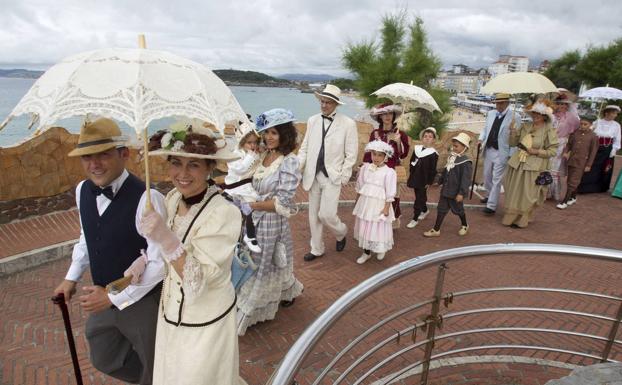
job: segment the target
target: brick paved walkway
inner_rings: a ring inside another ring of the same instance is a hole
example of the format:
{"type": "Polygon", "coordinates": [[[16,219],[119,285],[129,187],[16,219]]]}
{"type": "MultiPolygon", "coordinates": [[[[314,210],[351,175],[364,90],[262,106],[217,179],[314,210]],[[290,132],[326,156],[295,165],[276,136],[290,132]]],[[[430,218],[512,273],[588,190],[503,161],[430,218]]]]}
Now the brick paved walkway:
{"type": "MultiPolygon", "coordinates": [[[[466,238],[456,235],[459,224],[457,218],[448,215],[440,238],[426,239],[420,235],[432,225],[435,212],[413,231],[403,228],[396,232],[396,247],[383,262],[372,260],[361,267],[354,262],[360,251],[350,238],[344,253],[329,252],[325,257],[311,263],[302,262],[302,255],[308,251],[308,228],[305,210],[291,222],[294,234],[296,275],[305,284],[305,292],[292,307],[280,310],[276,319],[253,327],[240,341],[241,372],[250,385],[259,385],[265,382],[287,350],[309,323],[350,288],[385,268],[412,257],[452,247],[503,242],[540,242],[584,245],[622,249],[619,226],[622,221],[622,202],[603,194],[580,196],[578,204],[565,211],[556,210],[550,201],[536,213],[536,221],[526,229],[510,229],[500,225],[500,216],[486,217],[475,211],[466,211],[472,231],[466,238]]],[[[65,274],[69,260],[59,260],[0,280],[0,384],[72,384],[73,374],[59,311],[49,300],[53,289],[65,274]]],[[[621,265],[561,256],[547,257],[534,255],[523,258],[490,256],[475,260],[451,262],[446,281],[446,290],[453,291],[477,287],[532,285],[569,288],[618,295],[622,273],[621,265]]],[[[376,322],[381,316],[430,296],[435,272],[432,268],[406,277],[355,306],[320,343],[303,366],[299,379],[303,384],[355,335],[376,322]]],[[[467,317],[457,322],[446,321],[443,333],[469,328],[505,325],[536,327],[554,327],[585,333],[606,335],[609,325],[605,322],[588,321],[578,317],[566,317],[556,321],[553,317],[522,314],[496,314],[492,316],[467,317]]],[[[507,332],[494,337],[476,335],[439,343],[437,349],[456,348],[482,343],[522,343],[526,337],[531,344],[546,344],[598,353],[603,345],[579,339],[524,334],[520,336],[507,332]]],[[[37,235],[27,230],[31,245],[45,245],[44,237],[60,241],[77,237],[75,212],[56,213],[54,218],[33,219],[41,228],[37,235]],[[63,220],[65,233],[54,238],[50,232],[55,226],[43,227],[50,219],[63,220]]],[[[95,371],[89,364],[83,329],[86,314],[74,303],[70,309],[83,373],[87,384],[119,384],[95,371]]],[[[605,301],[577,302],[564,295],[541,295],[528,305],[577,309],[586,312],[614,315],[617,309],[614,303],[605,301]]],[[[501,300],[508,301],[508,306],[526,306],[526,298],[515,294],[488,295],[454,303],[446,312],[475,307],[486,307],[501,300]]],[[[517,383],[543,384],[545,379],[539,374],[539,380],[529,381],[529,365],[512,366],[517,383]]],[[[394,330],[411,324],[416,314],[409,319],[390,324],[375,336],[374,343],[393,334],[394,330]]],[[[7,256],[4,240],[21,233],[19,223],[9,227],[0,226],[0,248],[7,256]]],[[[526,352],[531,357],[566,360],[565,356],[555,353],[526,352]]],[[[352,227],[351,208],[341,208],[339,214],[352,227]]],[[[612,353],[612,358],[622,361],[622,351],[618,345],[612,353]]],[[[569,361],[578,364],[590,364],[591,360],[575,358],[569,361]]],[[[353,353],[365,352],[372,342],[366,342],[353,353]]],[[[353,199],[352,191],[345,191],[342,199],[353,199]]],[[[418,357],[413,354],[400,363],[411,362],[418,357]]],[[[496,350],[485,354],[508,354],[508,351],[496,350]]],[[[556,377],[564,375],[563,371],[550,371],[556,377]]],[[[326,237],[330,252],[334,240],[326,237]]],[[[396,367],[386,367],[386,373],[395,371],[396,367]]],[[[474,376],[459,376],[467,381],[474,376]]],[[[406,193],[403,200],[413,199],[406,193]]],[[[14,243],[13,254],[20,244],[14,243]]],[[[303,193],[298,200],[306,200],[303,193]]],[[[365,365],[357,373],[369,368],[365,365]]]]}

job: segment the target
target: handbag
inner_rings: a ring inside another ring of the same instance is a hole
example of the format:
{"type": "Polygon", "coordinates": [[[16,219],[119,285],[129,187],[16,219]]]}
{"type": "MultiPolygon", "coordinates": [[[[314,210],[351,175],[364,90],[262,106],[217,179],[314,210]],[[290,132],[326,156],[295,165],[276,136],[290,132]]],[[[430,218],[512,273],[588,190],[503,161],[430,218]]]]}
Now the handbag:
{"type": "Polygon", "coordinates": [[[283,268],[286,267],[287,263],[287,255],[285,243],[278,241],[275,245],[272,257],[272,261],[274,265],[275,265],[279,268],[283,268]]]}
{"type": "Polygon", "coordinates": [[[252,258],[250,251],[239,242],[234,252],[231,268],[231,281],[237,294],[244,283],[256,273],[257,266],[252,258]]]}
{"type": "Polygon", "coordinates": [[[542,171],[537,177],[535,181],[535,184],[539,186],[544,186],[549,185],[553,182],[553,178],[550,172],[548,171],[542,171]]]}

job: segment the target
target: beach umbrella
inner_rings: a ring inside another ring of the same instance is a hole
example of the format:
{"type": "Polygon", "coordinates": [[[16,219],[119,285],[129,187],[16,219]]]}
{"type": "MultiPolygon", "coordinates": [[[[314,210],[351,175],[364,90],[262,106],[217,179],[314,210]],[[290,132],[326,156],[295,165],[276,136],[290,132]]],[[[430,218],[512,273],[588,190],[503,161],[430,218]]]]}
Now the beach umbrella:
{"type": "MultiPolygon", "coordinates": [[[[37,125],[37,133],[63,118],[93,114],[119,120],[134,128],[138,136],[143,138],[145,155],[147,150],[147,127],[151,121],[167,117],[179,117],[199,120],[212,124],[223,134],[227,122],[248,122],[247,117],[229,88],[210,69],[200,64],[165,51],[145,49],[144,36],[140,35],[138,49],[115,48],[94,50],[77,54],[66,58],[46,71],[35,83],[0,126],[0,130],[15,116],[28,113],[32,115],[31,126],[37,125]]],[[[145,182],[149,186],[149,158],[145,156],[145,182]]],[[[147,204],[150,208],[150,194],[147,194],[147,204]]]]}
{"type": "Polygon", "coordinates": [[[593,88],[584,92],[579,95],[581,98],[592,99],[601,99],[618,100],[622,100],[622,90],[612,87],[607,86],[605,87],[599,87],[593,88]]]}
{"type": "Polygon", "coordinates": [[[538,73],[528,72],[514,72],[500,75],[492,79],[479,91],[484,94],[500,93],[519,94],[524,93],[535,94],[558,93],[557,87],[546,77],[538,73]]]}
{"type": "Polygon", "coordinates": [[[389,99],[394,103],[398,103],[402,105],[404,109],[413,109],[420,108],[432,112],[437,111],[442,112],[434,98],[424,89],[412,84],[402,83],[393,83],[380,88],[371,94],[383,98],[389,99]]]}

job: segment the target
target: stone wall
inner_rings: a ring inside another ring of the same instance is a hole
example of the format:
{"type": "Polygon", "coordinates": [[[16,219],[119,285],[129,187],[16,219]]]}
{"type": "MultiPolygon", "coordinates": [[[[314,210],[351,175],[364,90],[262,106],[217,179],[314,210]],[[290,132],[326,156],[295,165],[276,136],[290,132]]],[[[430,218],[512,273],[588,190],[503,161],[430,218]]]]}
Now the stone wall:
{"type": "MultiPolygon", "coordinates": [[[[62,127],[54,127],[23,143],[12,147],[0,148],[0,202],[4,202],[30,198],[53,197],[71,191],[83,177],[83,172],[79,158],[71,158],[66,155],[77,145],[78,135],[69,133],[62,127]]],[[[150,158],[150,165],[152,182],[162,182],[167,180],[166,171],[166,163],[164,158],[150,158]]],[[[371,124],[358,122],[359,148],[358,165],[362,162],[364,149],[373,128],[371,124]]],[[[128,164],[128,169],[142,178],[144,174],[144,164],[141,159],[137,148],[131,148],[130,160],[128,164]]],[[[438,143],[437,148],[441,156],[439,160],[439,169],[443,167],[447,154],[450,138],[458,132],[446,132],[438,143]]],[[[299,143],[303,139],[306,128],[306,123],[297,123],[296,127],[299,132],[299,143]]],[[[221,172],[226,172],[226,165],[222,163],[217,166],[221,172]]],[[[475,159],[475,148],[471,148],[471,155],[475,159]]],[[[63,208],[65,203],[60,203],[59,209],[63,208]]],[[[56,205],[48,202],[52,208],[56,205]]],[[[472,133],[466,132],[474,137],[472,133]]]]}

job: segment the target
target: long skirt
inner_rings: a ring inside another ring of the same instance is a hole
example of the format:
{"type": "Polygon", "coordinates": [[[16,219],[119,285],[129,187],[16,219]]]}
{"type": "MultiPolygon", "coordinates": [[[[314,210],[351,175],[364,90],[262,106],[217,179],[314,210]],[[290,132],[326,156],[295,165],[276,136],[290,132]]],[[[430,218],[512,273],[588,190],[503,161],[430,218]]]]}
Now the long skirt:
{"type": "Polygon", "coordinates": [[[569,138],[559,138],[559,146],[555,157],[551,158],[550,163],[550,171],[553,181],[549,187],[547,194],[547,198],[556,200],[557,201],[561,201],[565,195],[565,189],[567,177],[567,163],[563,156],[563,151],[569,138]]]}
{"type": "Polygon", "coordinates": [[[613,197],[616,197],[622,199],[622,170],[620,170],[620,172],[618,175],[612,194],[613,197]]]}
{"type": "Polygon", "coordinates": [[[548,186],[535,185],[535,181],[541,171],[523,170],[524,165],[522,162],[517,169],[507,166],[506,174],[504,179],[505,201],[505,208],[502,223],[507,226],[514,224],[524,229],[533,219],[535,208],[539,206],[545,201],[547,193],[548,186]]]}
{"type": "Polygon", "coordinates": [[[593,193],[606,192],[609,188],[613,172],[613,163],[611,169],[605,172],[605,168],[613,146],[609,146],[600,146],[597,153],[591,168],[590,172],[585,173],[582,178],[581,183],[578,188],[578,193],[593,193]]]}
{"type": "Polygon", "coordinates": [[[287,218],[272,212],[260,212],[254,211],[253,216],[256,223],[257,241],[262,250],[261,253],[253,253],[252,256],[258,267],[255,274],[243,284],[239,291],[237,306],[238,335],[244,335],[247,328],[259,322],[275,319],[281,301],[291,301],[302,293],[303,285],[294,277],[293,246],[290,226],[287,218]],[[275,251],[280,254],[284,252],[286,263],[281,267],[276,264],[275,251]]]}

